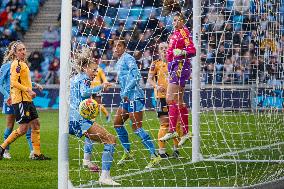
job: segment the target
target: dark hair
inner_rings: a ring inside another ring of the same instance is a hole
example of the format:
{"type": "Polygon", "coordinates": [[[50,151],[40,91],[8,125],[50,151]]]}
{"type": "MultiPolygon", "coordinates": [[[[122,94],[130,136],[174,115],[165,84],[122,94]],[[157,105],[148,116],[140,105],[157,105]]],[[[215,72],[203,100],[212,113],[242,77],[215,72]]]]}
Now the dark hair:
{"type": "Polygon", "coordinates": [[[126,46],[125,39],[123,37],[119,37],[117,38],[116,38],[114,42],[118,42],[124,45],[125,48],[126,46]]]}
{"type": "Polygon", "coordinates": [[[177,12],[181,13],[181,6],[177,0],[164,0],[163,3],[163,8],[162,12],[163,16],[171,15],[172,14],[177,12]]]}

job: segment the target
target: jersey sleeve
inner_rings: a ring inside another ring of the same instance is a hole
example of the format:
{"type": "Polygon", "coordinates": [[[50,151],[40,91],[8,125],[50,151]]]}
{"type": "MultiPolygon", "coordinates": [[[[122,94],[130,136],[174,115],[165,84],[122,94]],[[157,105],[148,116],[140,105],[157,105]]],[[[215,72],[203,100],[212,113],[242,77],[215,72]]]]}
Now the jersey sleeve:
{"type": "Polygon", "coordinates": [[[85,79],[81,81],[80,88],[80,93],[83,98],[87,98],[91,96],[93,94],[99,93],[102,89],[103,88],[100,84],[100,86],[97,86],[93,88],[91,88],[91,81],[89,79],[85,79]]]}
{"type": "Polygon", "coordinates": [[[104,83],[108,82],[104,72],[101,68],[100,71],[100,77],[102,82],[104,83]]]}
{"type": "Polygon", "coordinates": [[[22,69],[20,63],[13,62],[11,66],[11,74],[10,78],[11,82],[11,87],[14,87],[22,91],[27,91],[28,89],[27,87],[23,85],[19,82],[19,77],[20,79],[22,69]]]}
{"type": "Polygon", "coordinates": [[[9,97],[9,93],[4,89],[4,82],[7,72],[8,71],[4,70],[4,66],[1,66],[0,71],[0,91],[3,95],[5,100],[6,99],[9,97]]]}
{"type": "Polygon", "coordinates": [[[196,49],[193,42],[192,38],[190,34],[188,34],[189,45],[186,46],[185,49],[186,52],[189,57],[192,57],[196,55],[196,49]]]}

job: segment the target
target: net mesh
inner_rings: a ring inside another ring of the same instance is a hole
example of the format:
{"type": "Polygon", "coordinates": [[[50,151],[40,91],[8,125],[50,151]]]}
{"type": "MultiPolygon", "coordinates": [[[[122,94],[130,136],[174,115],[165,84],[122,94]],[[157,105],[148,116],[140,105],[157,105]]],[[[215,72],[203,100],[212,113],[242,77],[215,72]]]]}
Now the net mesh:
{"type": "MultiPolygon", "coordinates": [[[[200,133],[202,161],[195,163],[191,161],[192,152],[191,141],[179,149],[180,158],[173,158],[173,143],[171,139],[166,145],[167,151],[172,157],[163,160],[160,164],[152,169],[144,169],[150,159],[147,151],[141,143],[140,139],[132,132],[131,123],[126,122],[125,127],[128,131],[134,160],[122,166],[116,164],[122,156],[124,151],[118,140],[110,175],[124,187],[145,187],[149,186],[162,187],[178,186],[195,187],[245,186],[269,182],[281,178],[284,171],[282,162],[284,146],[284,137],[283,128],[284,124],[283,113],[284,100],[283,95],[284,78],[283,69],[284,55],[283,18],[284,2],[277,0],[246,1],[238,0],[201,0],[202,9],[201,22],[201,46],[196,48],[201,48],[201,91],[200,133]]],[[[150,63],[158,58],[157,45],[161,42],[166,42],[173,29],[171,14],[163,15],[164,6],[162,1],[132,0],[83,0],[73,2],[72,51],[77,51],[84,47],[92,50],[92,55],[101,57],[100,64],[104,71],[109,82],[116,82],[115,59],[112,54],[113,40],[119,36],[123,36],[127,44],[127,51],[135,57],[143,78],[140,83],[144,87],[146,102],[143,123],[143,127],[151,136],[157,148],[158,139],[159,121],[155,112],[155,99],[153,95],[153,91],[147,81],[150,63]]],[[[71,137],[69,145],[69,157],[70,161],[69,176],[74,186],[83,187],[99,187],[97,181],[100,175],[92,172],[83,166],[82,162],[84,151],[84,138],[71,137]]],[[[113,116],[120,102],[119,91],[119,83],[103,94],[103,103],[113,116]]],[[[192,1],[179,1],[187,20],[186,25],[192,29],[192,1]]],[[[115,136],[117,135],[113,127],[113,117],[109,123],[102,113],[95,121],[115,136]]],[[[103,149],[103,145],[94,142],[92,157],[92,161],[100,166],[103,149]]],[[[191,98],[191,81],[186,84],[185,95],[185,101],[191,108],[191,102],[195,100],[191,98]]]]}

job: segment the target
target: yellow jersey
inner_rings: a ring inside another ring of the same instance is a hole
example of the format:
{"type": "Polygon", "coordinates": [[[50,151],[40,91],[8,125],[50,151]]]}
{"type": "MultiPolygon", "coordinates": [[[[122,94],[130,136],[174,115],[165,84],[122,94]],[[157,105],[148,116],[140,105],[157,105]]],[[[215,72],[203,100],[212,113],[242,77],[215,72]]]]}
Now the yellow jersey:
{"type": "Polygon", "coordinates": [[[105,75],[104,70],[103,72],[102,68],[98,68],[96,77],[94,79],[91,83],[91,87],[95,87],[101,85],[103,83],[104,83],[108,82],[105,75]]]}
{"type": "Polygon", "coordinates": [[[25,101],[30,102],[32,101],[32,97],[28,94],[27,90],[30,89],[32,89],[32,84],[30,75],[30,71],[28,66],[25,62],[17,60],[14,60],[11,65],[11,69],[10,72],[11,74],[10,79],[11,81],[10,92],[12,103],[13,104],[19,103],[25,101]]]}
{"type": "MultiPolygon", "coordinates": [[[[149,73],[153,75],[154,75],[154,80],[157,84],[157,85],[165,88],[166,89],[167,89],[168,83],[168,72],[167,63],[162,61],[163,60],[157,60],[153,62],[152,61],[150,68],[149,73]]],[[[157,98],[166,98],[166,93],[164,93],[158,92],[156,88],[154,88],[155,96],[157,98]]]]}

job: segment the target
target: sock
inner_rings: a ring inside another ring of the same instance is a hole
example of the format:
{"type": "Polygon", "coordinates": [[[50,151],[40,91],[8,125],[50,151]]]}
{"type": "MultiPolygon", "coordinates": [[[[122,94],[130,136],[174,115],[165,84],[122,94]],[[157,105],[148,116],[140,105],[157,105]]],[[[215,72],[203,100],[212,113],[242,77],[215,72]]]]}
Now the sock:
{"type": "Polygon", "coordinates": [[[9,135],[9,136],[1,145],[2,148],[5,149],[6,149],[7,146],[13,142],[18,138],[24,134],[25,133],[21,133],[20,130],[20,128],[19,128],[15,130],[9,135]]]}
{"type": "Polygon", "coordinates": [[[176,103],[174,102],[170,104],[169,105],[169,127],[170,125],[169,130],[169,132],[173,133],[174,132],[175,132],[178,119],[179,112],[178,111],[178,107],[176,103]]]}
{"type": "Polygon", "coordinates": [[[126,152],[130,152],[130,145],[128,135],[128,133],[124,126],[120,126],[122,127],[115,127],[115,129],[117,133],[119,139],[123,147],[126,152]]]}
{"type": "Polygon", "coordinates": [[[180,105],[178,110],[179,110],[181,120],[182,130],[183,128],[183,133],[184,135],[188,133],[188,116],[189,114],[186,106],[184,106],[180,105]]]}
{"type": "MultiPolygon", "coordinates": [[[[158,134],[158,139],[164,136],[165,136],[165,135],[168,131],[168,124],[161,124],[160,127],[158,134]]],[[[159,149],[159,153],[161,154],[165,153],[165,142],[163,142],[159,140],[158,141],[159,149]]]]}
{"type": "Polygon", "coordinates": [[[173,147],[173,151],[177,151],[178,150],[177,145],[174,145],[173,147]]]}
{"type": "Polygon", "coordinates": [[[109,113],[105,107],[104,105],[100,104],[100,108],[101,112],[103,112],[104,115],[107,116],[109,115],[109,113]]]}
{"type": "Polygon", "coordinates": [[[93,141],[87,137],[85,138],[84,147],[84,158],[85,160],[89,160],[89,161],[91,160],[91,156],[93,148],[93,141]]]}
{"type": "MultiPolygon", "coordinates": [[[[11,129],[7,127],[6,128],[4,132],[4,141],[7,139],[12,132],[12,129],[11,129]]],[[[6,148],[6,150],[9,150],[9,144],[6,148]]]]}
{"type": "Polygon", "coordinates": [[[33,151],[33,147],[31,139],[31,128],[29,128],[26,134],[26,137],[30,151],[30,152],[33,151]]]}
{"type": "Polygon", "coordinates": [[[109,171],[111,167],[113,159],[113,154],[115,150],[115,148],[113,144],[104,144],[104,150],[102,156],[102,170],[104,170],[109,171]]]}
{"type": "MultiPolygon", "coordinates": [[[[179,137],[183,135],[183,131],[182,131],[180,126],[180,122],[178,122],[176,128],[176,132],[178,133],[179,137]]],[[[180,138],[174,138],[173,140],[174,146],[178,147],[178,144],[180,140],[180,138]]]]}
{"type": "Polygon", "coordinates": [[[110,171],[108,170],[102,170],[102,172],[100,178],[102,178],[106,179],[110,178],[110,171]]]}
{"type": "Polygon", "coordinates": [[[152,140],[151,139],[151,138],[147,132],[142,128],[138,128],[135,132],[135,134],[141,138],[142,142],[142,144],[149,150],[151,157],[154,153],[155,155],[155,148],[152,140]]]}
{"type": "Polygon", "coordinates": [[[34,153],[34,154],[39,155],[41,154],[40,149],[40,129],[37,130],[33,129],[32,128],[31,135],[32,142],[34,153]]]}

